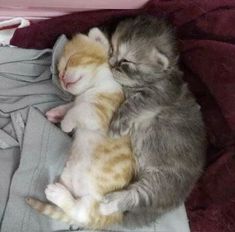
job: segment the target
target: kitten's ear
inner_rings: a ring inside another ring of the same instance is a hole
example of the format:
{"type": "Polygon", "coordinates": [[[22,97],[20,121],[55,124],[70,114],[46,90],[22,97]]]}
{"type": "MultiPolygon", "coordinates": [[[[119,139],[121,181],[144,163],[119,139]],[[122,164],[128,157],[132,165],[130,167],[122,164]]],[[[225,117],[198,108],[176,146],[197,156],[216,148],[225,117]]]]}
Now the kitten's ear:
{"type": "Polygon", "coordinates": [[[151,58],[155,63],[156,61],[158,65],[162,67],[163,70],[166,70],[169,66],[169,60],[167,56],[166,56],[162,53],[158,51],[159,50],[155,48],[155,49],[152,50],[151,54],[151,58]]]}
{"type": "Polygon", "coordinates": [[[88,37],[98,42],[103,45],[106,50],[108,51],[109,49],[109,42],[105,35],[104,34],[99,28],[95,27],[91,29],[90,30],[88,34],[88,37]]]}

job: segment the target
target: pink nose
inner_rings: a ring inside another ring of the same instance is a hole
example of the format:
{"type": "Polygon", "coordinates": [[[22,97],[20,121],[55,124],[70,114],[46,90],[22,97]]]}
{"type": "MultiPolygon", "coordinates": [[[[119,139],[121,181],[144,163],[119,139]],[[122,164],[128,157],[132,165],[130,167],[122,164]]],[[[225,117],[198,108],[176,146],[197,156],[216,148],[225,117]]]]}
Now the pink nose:
{"type": "Polygon", "coordinates": [[[60,74],[59,75],[59,79],[63,80],[65,75],[64,74],[64,73],[60,74]]]}
{"type": "Polygon", "coordinates": [[[65,87],[67,84],[67,79],[64,73],[60,74],[59,73],[59,78],[60,80],[63,84],[65,87]]]}
{"type": "Polygon", "coordinates": [[[60,80],[63,84],[66,88],[68,86],[66,85],[70,82],[65,78],[64,74],[63,76],[61,76],[60,80]]]}

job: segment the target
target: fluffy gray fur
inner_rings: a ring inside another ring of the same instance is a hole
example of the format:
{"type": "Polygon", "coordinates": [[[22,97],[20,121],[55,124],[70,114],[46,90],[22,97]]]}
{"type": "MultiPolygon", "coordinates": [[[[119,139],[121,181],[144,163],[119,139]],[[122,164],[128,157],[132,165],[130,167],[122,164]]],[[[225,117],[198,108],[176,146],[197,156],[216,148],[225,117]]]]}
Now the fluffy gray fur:
{"type": "Polygon", "coordinates": [[[132,217],[136,219],[134,224],[139,226],[150,222],[158,216],[183,203],[202,172],[204,164],[205,146],[205,131],[199,106],[190,92],[186,84],[182,79],[182,73],[179,69],[177,62],[179,55],[176,46],[176,38],[170,25],[164,21],[150,16],[139,16],[139,17],[127,19],[119,23],[111,38],[112,48],[110,61],[115,79],[124,87],[126,99],[114,116],[110,129],[111,135],[116,136],[124,135],[128,133],[131,135],[133,149],[137,157],[138,167],[136,180],[125,190],[107,195],[102,205],[109,212],[118,210],[127,211],[126,222],[132,217]],[[148,217],[143,215],[148,211],[155,212],[154,216],[148,217]]]}

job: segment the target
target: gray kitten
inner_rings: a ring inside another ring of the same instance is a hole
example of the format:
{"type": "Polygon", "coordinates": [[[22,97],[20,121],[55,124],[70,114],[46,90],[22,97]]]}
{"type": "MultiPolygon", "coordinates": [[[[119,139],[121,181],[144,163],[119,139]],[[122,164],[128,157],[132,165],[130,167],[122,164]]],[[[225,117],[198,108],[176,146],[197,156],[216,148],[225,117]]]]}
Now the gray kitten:
{"type": "Polygon", "coordinates": [[[110,62],[115,79],[123,86],[126,97],[125,101],[116,113],[111,123],[110,132],[112,136],[122,136],[129,133],[131,136],[133,149],[137,157],[138,167],[137,179],[125,190],[107,195],[102,205],[102,212],[109,214],[119,210],[127,211],[126,222],[132,221],[135,225],[142,225],[150,222],[158,216],[183,203],[202,172],[204,164],[206,143],[204,126],[199,106],[188,89],[187,84],[182,81],[182,74],[177,63],[179,54],[176,47],[176,38],[170,25],[164,21],[150,16],[139,16],[139,17],[127,19],[119,23],[111,38],[112,48],[110,62]],[[144,215],[151,210],[152,217],[144,215]]]}

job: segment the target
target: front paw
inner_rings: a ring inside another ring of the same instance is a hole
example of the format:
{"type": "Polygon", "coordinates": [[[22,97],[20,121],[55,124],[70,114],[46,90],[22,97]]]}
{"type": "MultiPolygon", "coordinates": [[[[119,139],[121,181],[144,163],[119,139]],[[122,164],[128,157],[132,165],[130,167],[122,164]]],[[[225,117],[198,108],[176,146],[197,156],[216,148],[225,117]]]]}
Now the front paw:
{"type": "Polygon", "coordinates": [[[66,103],[68,104],[61,105],[51,109],[50,110],[46,112],[46,116],[49,121],[53,123],[56,123],[61,122],[65,115],[69,109],[70,108],[72,107],[72,103],[66,103]]]}
{"type": "Polygon", "coordinates": [[[77,128],[76,127],[76,124],[72,119],[70,120],[66,118],[64,118],[61,122],[61,127],[62,131],[66,132],[64,133],[69,133],[73,131],[73,129],[77,128]]]}
{"type": "Polygon", "coordinates": [[[46,116],[49,121],[53,123],[56,123],[61,122],[62,118],[63,120],[64,114],[62,114],[62,112],[56,108],[54,108],[46,112],[46,116]]]}
{"type": "Polygon", "coordinates": [[[124,136],[128,134],[130,129],[130,125],[129,125],[128,121],[123,118],[119,119],[116,119],[112,121],[109,129],[109,134],[110,136],[115,138],[117,137],[124,136]]]}
{"type": "Polygon", "coordinates": [[[100,211],[102,215],[108,215],[119,212],[123,212],[127,210],[128,210],[129,203],[129,199],[128,195],[129,195],[128,191],[121,191],[119,192],[114,192],[107,195],[104,198],[100,205],[100,211]]]}
{"type": "Polygon", "coordinates": [[[110,125],[109,130],[109,136],[114,137],[112,138],[120,137],[120,130],[119,121],[117,120],[113,120],[110,125]]]}

